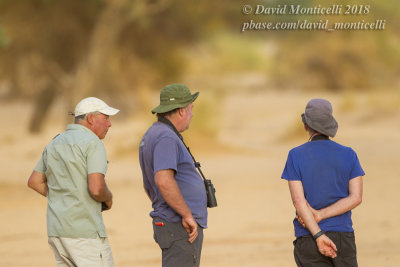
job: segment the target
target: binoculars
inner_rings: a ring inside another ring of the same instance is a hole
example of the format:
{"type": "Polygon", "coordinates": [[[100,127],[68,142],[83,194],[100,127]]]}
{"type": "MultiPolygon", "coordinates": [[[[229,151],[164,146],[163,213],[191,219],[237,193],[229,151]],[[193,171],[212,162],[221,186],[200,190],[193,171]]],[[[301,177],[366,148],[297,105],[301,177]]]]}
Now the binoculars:
{"type": "Polygon", "coordinates": [[[204,179],[205,187],[207,195],[207,207],[211,208],[213,207],[217,207],[217,202],[215,194],[216,191],[210,179],[204,179]]]}

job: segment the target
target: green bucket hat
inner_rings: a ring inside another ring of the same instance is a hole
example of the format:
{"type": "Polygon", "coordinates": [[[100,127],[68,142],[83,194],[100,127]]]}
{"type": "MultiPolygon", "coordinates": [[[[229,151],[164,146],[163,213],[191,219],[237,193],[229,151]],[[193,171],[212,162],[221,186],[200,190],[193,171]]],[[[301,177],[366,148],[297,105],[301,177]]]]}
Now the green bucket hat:
{"type": "Polygon", "coordinates": [[[199,94],[199,92],[192,94],[191,93],[188,87],[182,84],[171,84],[166,86],[161,90],[160,95],[160,105],[153,109],[151,113],[165,113],[178,108],[184,107],[191,103],[195,101],[199,94]]]}

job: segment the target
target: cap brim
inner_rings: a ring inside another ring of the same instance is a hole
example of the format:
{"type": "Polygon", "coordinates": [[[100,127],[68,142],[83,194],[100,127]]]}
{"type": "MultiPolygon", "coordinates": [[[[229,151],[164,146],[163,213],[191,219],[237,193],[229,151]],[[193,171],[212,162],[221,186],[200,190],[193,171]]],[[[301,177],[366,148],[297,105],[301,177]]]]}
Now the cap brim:
{"type": "Polygon", "coordinates": [[[99,110],[99,112],[104,114],[107,115],[111,116],[116,114],[121,110],[110,107],[106,107],[108,108],[105,108],[101,110],[99,110]]]}

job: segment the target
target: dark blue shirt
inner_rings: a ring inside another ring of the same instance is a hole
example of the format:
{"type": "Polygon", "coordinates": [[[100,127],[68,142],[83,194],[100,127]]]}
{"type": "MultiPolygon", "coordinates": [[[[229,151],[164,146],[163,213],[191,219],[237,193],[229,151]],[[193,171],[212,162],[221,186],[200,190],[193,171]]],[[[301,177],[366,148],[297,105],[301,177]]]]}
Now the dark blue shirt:
{"type": "MultiPolygon", "coordinates": [[[[321,209],[328,206],[349,195],[349,182],[351,179],[365,174],[361,167],[357,156],[353,149],[341,145],[331,140],[320,140],[306,143],[302,145],[292,149],[289,153],[283,173],[282,178],[289,181],[294,180],[302,181],[305,197],[309,204],[315,209],[321,209]]],[[[325,231],[348,232],[353,232],[351,216],[351,210],[343,214],[320,221],[319,224],[320,228],[325,231]]],[[[294,218],[295,237],[311,234],[311,233],[294,218]]]]}
{"type": "Polygon", "coordinates": [[[152,203],[153,211],[151,211],[150,216],[155,217],[159,217],[170,222],[177,222],[182,220],[181,216],[174,211],[165,201],[155,183],[154,176],[157,171],[170,169],[175,171],[175,179],[185,201],[189,207],[192,213],[194,218],[201,227],[207,228],[207,199],[204,182],[195,168],[193,161],[185,146],[172,129],[171,127],[163,123],[155,122],[148,130],[142,138],[139,149],[139,158],[142,171],[145,190],[149,193],[152,203]]]}

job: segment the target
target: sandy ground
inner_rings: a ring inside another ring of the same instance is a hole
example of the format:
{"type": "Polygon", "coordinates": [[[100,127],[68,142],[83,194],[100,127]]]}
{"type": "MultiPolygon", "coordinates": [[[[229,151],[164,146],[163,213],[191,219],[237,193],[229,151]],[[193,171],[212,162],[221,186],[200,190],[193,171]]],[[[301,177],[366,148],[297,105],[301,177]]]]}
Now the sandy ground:
{"type": "MultiPolygon", "coordinates": [[[[209,210],[209,229],[206,230],[202,256],[202,266],[295,266],[292,253],[293,228],[291,223],[294,213],[287,185],[280,177],[289,149],[305,141],[307,136],[301,133],[298,126],[300,115],[308,99],[317,95],[291,92],[263,92],[243,93],[239,91],[224,98],[219,116],[219,127],[215,141],[209,143],[206,138],[191,139],[190,129],[186,135],[194,153],[203,166],[203,170],[213,181],[216,188],[219,207],[209,210]]],[[[363,267],[398,267],[400,260],[399,200],[397,196],[400,185],[399,173],[400,127],[399,96],[376,95],[342,96],[318,94],[331,100],[340,126],[336,141],[354,148],[357,152],[365,172],[363,203],[353,213],[358,251],[359,265],[363,267]]],[[[64,129],[64,122],[60,121],[56,112],[49,119],[49,123],[40,135],[28,135],[25,128],[31,109],[30,103],[13,102],[0,104],[3,125],[0,132],[0,186],[0,266],[55,266],[53,255],[47,243],[45,215],[47,200],[26,187],[26,181],[38,159],[45,144],[55,135],[64,129]]],[[[149,123],[136,116],[115,121],[105,141],[109,154],[110,164],[107,179],[115,198],[113,210],[103,213],[115,260],[116,266],[161,266],[159,249],[152,239],[151,219],[148,215],[151,206],[142,189],[141,175],[137,157],[137,142],[149,123]]]]}

